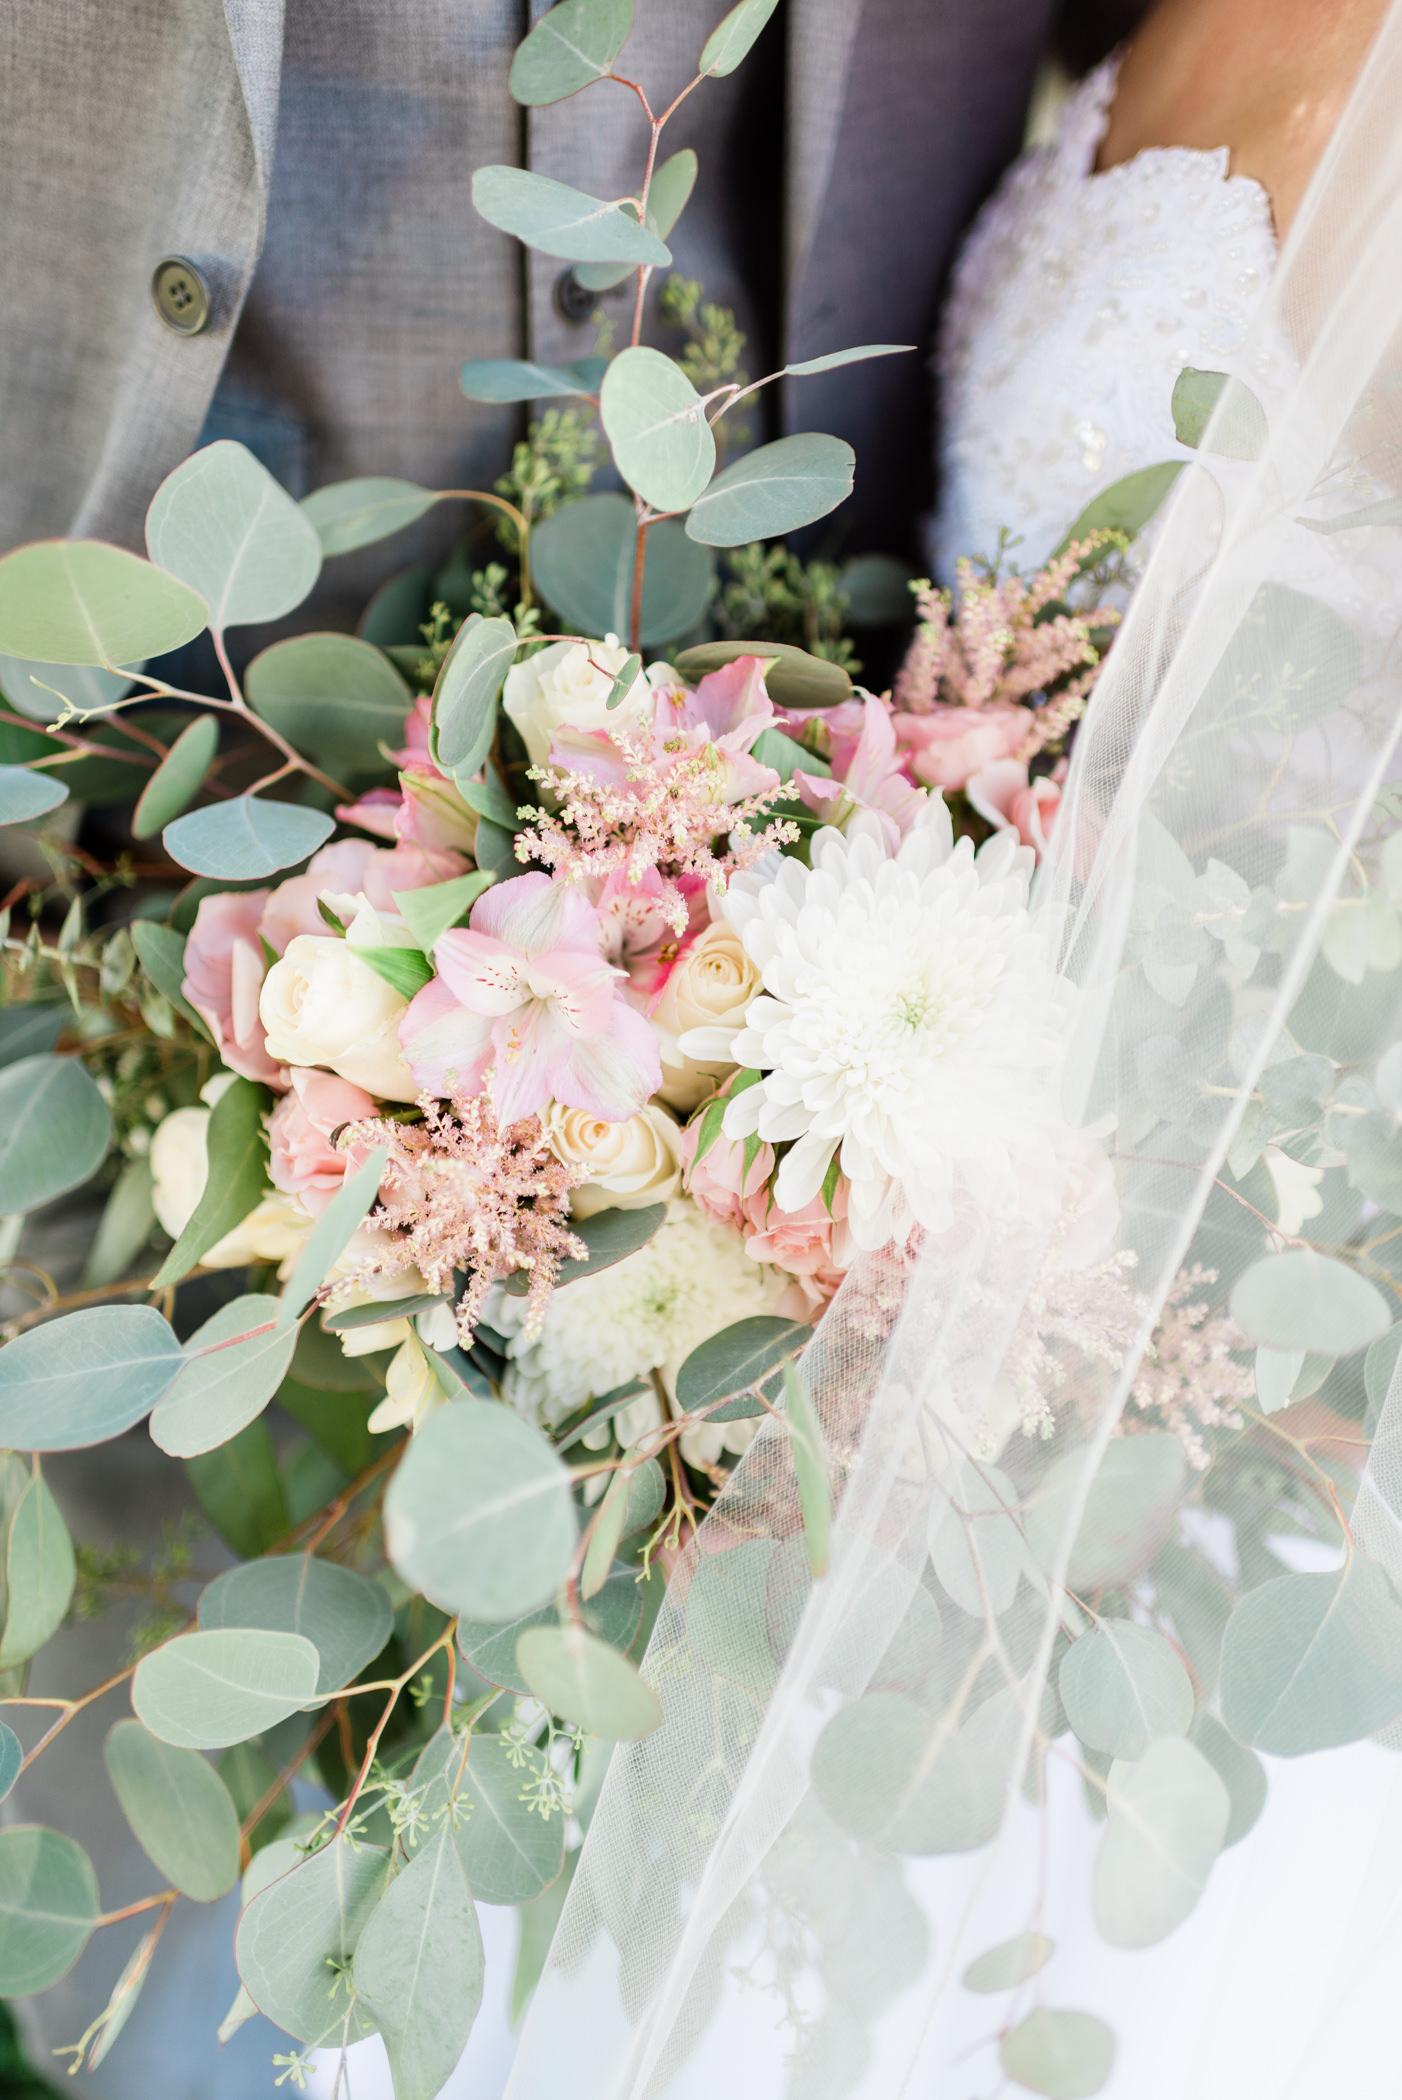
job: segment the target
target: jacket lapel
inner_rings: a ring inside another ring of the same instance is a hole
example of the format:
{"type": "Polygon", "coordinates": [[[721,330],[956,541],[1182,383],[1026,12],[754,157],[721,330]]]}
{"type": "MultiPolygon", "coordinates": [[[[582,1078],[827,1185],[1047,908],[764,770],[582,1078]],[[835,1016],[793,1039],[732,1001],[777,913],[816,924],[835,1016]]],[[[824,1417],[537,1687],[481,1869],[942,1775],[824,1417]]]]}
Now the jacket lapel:
{"type": "Polygon", "coordinates": [[[259,178],[265,206],[271,177],[281,75],[284,21],[284,0],[222,0],[234,59],[238,69],[259,178]]]}

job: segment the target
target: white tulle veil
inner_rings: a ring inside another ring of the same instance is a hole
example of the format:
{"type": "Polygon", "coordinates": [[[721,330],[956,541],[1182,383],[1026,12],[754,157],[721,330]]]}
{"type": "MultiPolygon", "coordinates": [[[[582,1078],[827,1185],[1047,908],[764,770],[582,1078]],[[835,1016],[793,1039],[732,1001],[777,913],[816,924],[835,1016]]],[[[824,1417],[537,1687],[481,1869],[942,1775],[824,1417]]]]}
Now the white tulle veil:
{"type": "Polygon", "coordinates": [[[1053,857],[1034,888],[1028,956],[1072,986],[1052,1128],[1056,1180],[996,1202],[973,1187],[913,1263],[871,1256],[848,1279],[803,1367],[823,1426],[836,1513],[826,1574],[810,1577],[789,1438],[767,1424],[676,1572],[644,1664],[666,1716],[655,1734],[614,1754],[521,2045],[510,2100],[986,2099],[1017,2090],[1129,2100],[1380,2100],[1398,2090],[1393,1994],[1402,1948],[1402,1534],[1402,1377],[1392,1378],[1402,1288],[1402,848],[1402,652],[1402,3],[1382,31],[1289,239],[1255,331],[1174,502],[1079,737],[1053,857]]]}

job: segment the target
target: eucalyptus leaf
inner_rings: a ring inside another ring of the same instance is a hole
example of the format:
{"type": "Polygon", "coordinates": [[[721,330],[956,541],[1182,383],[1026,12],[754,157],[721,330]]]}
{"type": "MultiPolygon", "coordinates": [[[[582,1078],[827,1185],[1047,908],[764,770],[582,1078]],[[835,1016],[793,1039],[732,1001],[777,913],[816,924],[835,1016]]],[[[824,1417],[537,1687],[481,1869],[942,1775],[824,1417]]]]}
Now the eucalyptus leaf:
{"type": "Polygon", "coordinates": [[[62,805],[68,799],[69,789],[54,774],[32,770],[27,766],[0,765],[0,826],[29,821],[62,805]]]}
{"type": "Polygon", "coordinates": [[[34,1825],[19,1825],[0,1830],[0,1994],[9,1999],[46,1991],[70,1970],[85,1946],[101,1912],[97,1883],[89,1857],[73,1839],[59,1832],[34,1825]]]}
{"type": "Polygon", "coordinates": [[[390,2064],[395,2100],[435,2100],[458,2063],[481,2005],[484,1963],[482,1940],[471,1890],[461,1864],[451,1825],[446,1821],[432,1828],[418,1851],[393,1877],[364,1925],[355,1948],[352,1978],[361,2004],[382,2032],[390,2064]]]}
{"type": "Polygon", "coordinates": [[[344,2046],[377,2031],[374,2019],[347,1990],[355,1950],[387,1882],[389,1861],[383,1848],[339,1836],[264,1888],[243,1909],[235,1935],[235,1955],[242,1983],[260,2011],[303,2044],[344,2046]]]}
{"type": "Polygon", "coordinates": [[[194,811],[167,826],[162,836],[166,850],[177,863],[195,873],[234,882],[252,882],[303,862],[325,842],[335,827],[334,817],[317,809],[244,795],[194,811]]]}
{"type": "Polygon", "coordinates": [[[836,1713],[820,1734],[811,1763],[815,1788],[828,1813],[852,1835],[886,1849],[924,1856],[977,1849],[990,1840],[1002,1820],[1023,1724],[1016,1702],[1006,1693],[996,1694],[965,1714],[957,1731],[931,1718],[905,1696],[878,1691],[859,1698],[836,1713]]]}
{"type": "Polygon", "coordinates": [[[319,1697],[341,1689],[381,1652],[393,1631],[393,1613],[383,1585],[352,1569],[304,1552],[260,1559],[226,1572],[204,1589],[198,1606],[199,1629],[255,1628],[301,1635],[314,1645],[321,1661],[315,1690],[319,1697]]]}
{"type": "Polygon", "coordinates": [[[435,1412],[415,1436],[390,1485],[384,1511],[388,1555],[399,1576],[441,1609],[477,1620],[504,1621],[543,1604],[558,1588],[573,1556],[577,1530],[568,1473],[540,1433],[509,1409],[491,1402],[462,1401],[435,1412]]]}
{"type": "Polygon", "coordinates": [[[347,1307],[325,1316],[325,1326],[329,1332],[339,1334],[367,1326],[378,1326],[390,1321],[409,1318],[440,1305],[451,1304],[451,1300],[437,1293],[421,1292],[403,1298],[347,1307]]]}
{"type": "Polygon", "coordinates": [[[1195,1719],[1189,1738],[1215,1768],[1228,1790],[1231,1809],[1222,1849],[1229,1848],[1242,1840],[1256,1824],[1266,1805],[1268,1786],[1265,1768],[1254,1752],[1239,1743],[1215,1717],[1200,1710],[1195,1719]]]}
{"type": "Polygon", "coordinates": [[[711,33],[704,45],[698,67],[700,74],[721,77],[734,71],[744,60],[775,11],[777,0],[739,0],[711,33]]]}
{"type": "Polygon", "coordinates": [[[1056,2010],[1039,2006],[1003,2036],[1000,2045],[1000,2062],[1005,2075],[1021,2086],[1050,2100],[1089,2100],[1107,2084],[1116,2057],[1113,2032],[1097,2016],[1077,2011],[1056,2010]]]}
{"type": "Polygon", "coordinates": [[[0,1351],[0,1444],[12,1449],[46,1451],[81,1448],[117,1437],[145,1416],[170,1386],[184,1359],[171,1327],[152,1306],[101,1306],[73,1312],[22,1333],[0,1351]]]}
{"type": "Polygon", "coordinates": [[[988,1950],[969,1965],[962,1977],[963,1987],[980,1994],[992,1994],[1013,1988],[1041,1970],[1054,1952],[1054,1943],[1042,1933],[1028,1932],[988,1950]]]}
{"type": "Polygon", "coordinates": [[[131,824],[135,838],[153,837],[186,808],[200,788],[218,747],[218,721],[213,715],[198,715],[181,734],[150,778],[137,804],[131,824]]]}
{"type": "Polygon", "coordinates": [[[497,700],[520,643],[513,623],[502,617],[493,617],[461,629],[444,661],[434,690],[433,713],[439,763],[446,769],[475,773],[485,760],[493,742],[497,700]]]}
{"type": "Polygon", "coordinates": [[[519,1668],[532,1692],[553,1712],[608,1741],[636,1740],[650,1733],[661,1723],[662,1713],[655,1693],[640,1677],[635,1666],[612,1647],[577,1625],[533,1628],[520,1636],[516,1647],[519,1668]]]}
{"type": "Polygon", "coordinates": [[[1290,1249],[1257,1261],[1238,1281],[1231,1295],[1231,1316],[1253,1342],[1275,1349],[1305,1351],[1327,1356],[1346,1356],[1366,1348],[1386,1332],[1391,1323],[1387,1302],[1375,1285],[1338,1260],[1309,1249],[1290,1249]]]}
{"type": "Polygon", "coordinates": [[[1064,1709],[1080,1741],[1087,1747],[1123,1759],[1138,1759],[1161,1737],[1185,1735],[1193,1722],[1195,1701],[1191,1679],[1176,1650],[1161,1634],[1127,1619],[1104,1618],[1091,1633],[1072,1643],[1060,1666],[1058,1688],[1064,1709]]]}
{"type": "Polygon", "coordinates": [[[715,469],[716,445],[701,398],[676,362],[655,349],[644,346],[627,348],[612,360],[603,380],[600,397],[601,419],[623,481],[658,511],[684,511],[710,483],[715,469]]]}
{"type": "Polygon", "coordinates": [[[567,98],[610,72],[630,33],[633,17],[633,0],[562,0],[536,22],[514,55],[508,81],[509,92],[518,103],[527,106],[547,105],[567,98]]]}
{"type": "Polygon", "coordinates": [[[491,878],[480,871],[473,872],[423,889],[392,893],[392,900],[421,951],[429,955],[441,935],[463,921],[477,899],[491,885],[491,878]]]}
{"type": "MultiPolygon", "coordinates": [[[[477,169],[472,180],[472,200],[477,211],[490,224],[543,253],[569,261],[667,265],[672,257],[665,244],[616,205],[602,201],[533,171],[499,164],[477,169]]],[[[0,584],[0,642],[5,641],[3,584],[0,584]]],[[[13,653],[36,654],[35,650],[18,648],[13,653]]],[[[143,652],[127,651],[127,659],[143,652]]]]}
{"type": "Polygon", "coordinates": [[[205,1185],[195,1209],[155,1277],[154,1284],[162,1288],[183,1278],[258,1205],[265,1192],[268,1153],[263,1091],[253,1082],[238,1076],[223,1091],[212,1109],[206,1132],[207,1173],[205,1185]]]}
{"type": "Polygon", "coordinates": [[[258,1416],[274,1396],[289,1368],[296,1340],[295,1330],[277,1323],[277,1302],[267,1295],[249,1295],[222,1306],[184,1344],[185,1363],[152,1414],[149,1426],[154,1443],[175,1457],[192,1457],[224,1444],[258,1416]]]}
{"type": "Polygon", "coordinates": [[[270,646],[252,660],[245,675],[246,697],[257,712],[299,750],[347,774],[386,770],[382,746],[394,749],[402,745],[413,698],[407,683],[381,650],[353,636],[328,632],[300,634],[270,646]]]}
{"type": "Polygon", "coordinates": [[[444,494],[396,477],[361,477],[324,486],[301,499],[300,509],[318,537],[323,556],[329,557],[350,552],[388,537],[411,524],[442,500],[444,494]]]}
{"type": "Polygon", "coordinates": [[[104,1756],[108,1775],[134,1836],[160,1873],[184,1895],[202,1903],[216,1900],[234,1886],[239,1877],[240,1844],[238,1815],[228,1790],[214,1768],[198,1752],[159,1741],[136,1719],[114,1725],[105,1739],[104,1756]]]}
{"type": "Polygon", "coordinates": [[[1094,497],[1078,516],[1057,547],[1053,558],[1065,552],[1069,546],[1100,531],[1113,530],[1137,537],[1158,512],[1187,463],[1173,460],[1156,463],[1119,479],[1094,497]]]}
{"type": "Polygon", "coordinates": [[[146,919],[133,921],[131,929],[133,944],[142,967],[154,986],[186,1019],[206,1041],[211,1040],[209,1026],[184,997],[182,990],[186,937],[174,929],[146,919]]]}
{"type": "MultiPolygon", "coordinates": [[[[495,359],[466,362],[461,368],[461,387],[468,399],[486,403],[514,403],[560,396],[596,396],[607,364],[606,359],[586,358],[561,367],[527,360],[495,359]]],[[[629,268],[624,268],[620,274],[629,275],[629,268]]]]}
{"type": "Polygon", "coordinates": [[[581,1572],[579,1593],[586,1602],[602,1588],[612,1566],[614,1556],[623,1534],[623,1526],[628,1506],[631,1476],[627,1470],[618,1470],[610,1479],[594,1520],[594,1527],[581,1572]]]}
{"type": "Polygon", "coordinates": [[[805,1379],[790,1358],[785,1360],[783,1371],[786,1422],[789,1430],[798,1487],[809,1568],[816,1579],[827,1572],[833,1514],[826,1448],[821,1428],[805,1379]]]}
{"type": "Polygon", "coordinates": [[[200,1506],[222,1538],[240,1555],[253,1558],[283,1538],[292,1523],[266,1419],[259,1416],[225,1445],[186,1461],[186,1472],[200,1506]]]}
{"type": "Polygon", "coordinates": [[[10,1517],[6,1547],[5,1589],[6,1599],[3,1635],[0,1639],[0,1671],[13,1669],[38,1651],[59,1628],[69,1608],[75,1585],[76,1573],[74,1552],[63,1517],[38,1468],[29,1476],[10,1517]]]}
{"type": "MultiPolygon", "coordinates": [[[[1180,1440],[1165,1431],[1113,1439],[1106,1448],[1091,1483],[1071,1550],[1066,1579],[1074,1591],[1089,1592],[1124,1580],[1147,1566],[1163,1543],[1188,1482],[1188,1464],[1180,1440]]],[[[1084,1450],[1072,1450],[1054,1464],[1025,1509],[1025,1530],[1034,1558],[1044,1571],[1052,1574],[1065,1547],[1067,1529],[1080,1496],[1086,1458],[1084,1450]]]]}
{"type": "Polygon", "coordinates": [[[124,549],[96,540],[48,540],[23,545],[0,559],[0,650],[7,656],[66,666],[101,666],[110,671],[166,653],[193,639],[208,625],[209,609],[204,599],[181,580],[124,549]]]}
{"type": "Polygon", "coordinates": [[[1232,458],[1253,461],[1262,457],[1269,440],[1269,427],[1265,411],[1256,395],[1239,380],[1233,380],[1225,373],[1187,367],[1177,376],[1170,405],[1176,435],[1181,443],[1232,458]],[[1225,408],[1207,442],[1209,429],[1225,396],[1225,408]]]}
{"type": "MultiPolygon", "coordinates": [[[[588,637],[629,631],[637,523],[632,501],[620,492],[607,492],[563,506],[534,528],[531,539],[531,565],[538,592],[569,627],[588,637]]],[[[715,587],[714,559],[688,538],[681,524],[671,521],[651,526],[646,537],[640,646],[651,647],[689,633],[703,618],[715,587]]]]}
{"type": "Polygon", "coordinates": [[[1093,1882],[1093,1911],[1100,1934],[1114,1947],[1138,1948],[1157,1943],[1177,1927],[1196,1905],[1225,1839],[1232,1804],[1225,1782],[1201,1751],[1179,1734],[1161,1736],[1137,1761],[1112,1764],[1108,1780],[1107,1825],[1097,1856],[1093,1882]]]}
{"type": "Polygon", "coordinates": [[[680,653],[676,661],[677,668],[688,680],[697,680],[743,656],[756,656],[769,662],[765,675],[765,688],[776,706],[799,711],[841,705],[852,699],[854,690],[850,676],[837,664],[813,656],[794,645],[766,642],[732,641],[702,643],[680,653]]]}
{"type": "Polygon", "coordinates": [[[1394,496],[1324,520],[1296,519],[1297,523],[1318,534],[1329,535],[1339,532],[1376,526],[1395,527],[1402,525],[1402,498],[1394,496]]]}
{"type": "MultiPolygon", "coordinates": [[[[651,1241],[666,1220],[666,1204],[654,1204],[631,1209],[608,1209],[570,1222],[571,1232],[584,1241],[589,1251],[585,1260],[567,1259],[559,1264],[555,1289],[618,1263],[651,1241]]],[[[508,1280],[506,1288],[514,1295],[523,1295],[529,1286],[529,1277],[518,1271],[508,1280]]]]}
{"type": "MultiPolygon", "coordinates": [[[[695,183],[699,165],[695,151],[686,147],[656,166],[649,189],[644,224],[661,240],[667,240],[688,201],[695,183]]],[[[612,288],[632,274],[630,267],[607,264],[580,264],[575,267],[574,277],[585,290],[601,293],[612,288]]],[[[588,391],[597,391],[598,379],[588,391]]],[[[626,199],[622,208],[631,209],[626,199]]]]}
{"type": "Polygon", "coordinates": [[[899,354],[913,354],[917,346],[909,344],[883,344],[860,345],[791,364],[783,368],[783,376],[811,376],[859,362],[899,354]]]}
{"type": "Polygon", "coordinates": [[[8,1797],[20,1772],[24,1753],[21,1745],[14,1733],[6,1724],[0,1721],[0,1802],[8,1797]]]}
{"type": "Polygon", "coordinates": [[[754,449],[720,472],[693,504],[685,526],[688,538],[709,546],[733,546],[787,534],[833,511],[851,492],[855,453],[844,441],[818,433],[799,433],[754,449]]]}
{"type": "MultiPolygon", "coordinates": [[[[775,1315],[757,1315],[741,1321],[711,1337],[690,1353],[678,1371],[675,1388],[678,1408],[687,1413],[695,1413],[737,1394],[745,1393],[812,1339],[812,1326],[775,1315]]],[[[756,1402],[753,1412],[762,1412],[756,1402]]]]}
{"type": "Polygon", "coordinates": [[[111,1114],[98,1086],[78,1059],[51,1055],[22,1058],[0,1069],[0,1216],[25,1213],[86,1182],[103,1162],[111,1138],[111,1114]]]}
{"type": "Polygon", "coordinates": [[[701,1554],[694,1568],[685,1602],[687,1644],[713,1674],[748,1689],[764,1690],[773,1682],[777,1667],[770,1632],[770,1586],[777,1552],[774,1540],[743,1539],[719,1552],[701,1554]]]}
{"type": "Polygon", "coordinates": [[[66,697],[79,712],[105,710],[131,692],[134,680],[123,671],[114,672],[101,666],[53,664],[0,654],[0,690],[17,711],[42,724],[52,723],[61,711],[59,701],[66,697]]]}
{"type": "Polygon", "coordinates": [[[182,1634],[146,1655],[138,1665],[132,1681],[132,1705],[138,1717],[162,1741],[194,1749],[227,1747],[276,1725],[315,1696],[320,1666],[318,1651],[311,1641],[291,1632],[247,1629],[224,1629],[182,1634]]]}
{"type": "Polygon", "coordinates": [[[914,618],[914,602],[911,589],[916,573],[909,563],[885,554],[867,554],[845,562],[839,574],[838,588],[845,602],[847,620],[850,625],[875,628],[908,625],[914,618]]]}
{"type": "Polygon", "coordinates": [[[218,440],[188,456],[158,488],[146,515],[146,541],[152,560],[196,590],[209,607],[209,625],[219,633],[231,626],[277,619],[296,608],[310,592],[321,569],[322,549],[315,530],[296,503],[246,447],[232,440],[218,440]]]}
{"type": "Polygon", "coordinates": [[[442,1727],[419,1756],[411,1782],[415,1790],[424,1788],[424,1824],[430,1831],[451,1798],[458,1804],[455,1831],[458,1858],[475,1897],[482,1902],[509,1906],[533,1900],[557,1879],[563,1863],[565,1818],[561,1809],[543,1817],[534,1801],[546,1776],[545,1760],[534,1749],[518,1749],[490,1731],[473,1731],[468,1743],[442,1727]]]}
{"type": "Polygon", "coordinates": [[[46,1054],[53,1049],[72,1016],[66,1003],[45,1000],[26,1005],[0,1008],[0,1069],[28,1056],[46,1054]]]}
{"type": "Polygon", "coordinates": [[[929,1543],[934,1569],[940,1583],[962,1610],[977,1618],[1000,1615],[1011,1605],[1022,1575],[1036,1576],[1018,1513],[1018,1494],[1009,1478],[992,1464],[964,1461],[949,1470],[940,1483],[940,1494],[932,1499],[929,1522],[929,1543]]]}
{"type": "Polygon", "coordinates": [[[319,1289],[376,1200],[386,1155],[383,1149],[375,1149],[347,1177],[309,1235],[281,1297],[279,1318],[288,1323],[295,1321],[319,1289]]]}
{"type": "MultiPolygon", "coordinates": [[[[530,1691],[517,1665],[516,1644],[521,1633],[539,1626],[554,1626],[559,1622],[553,1603],[504,1622],[475,1622],[459,1618],[456,1642],[467,1666],[486,1682],[524,1696],[530,1691]]],[[[637,1637],[642,1615],[642,1597],[633,1568],[617,1566],[597,1593],[584,1604],[583,1615],[587,1628],[609,1644],[627,1653],[637,1637]]]]}
{"type": "Polygon", "coordinates": [[[1274,1755],[1293,1756],[1362,1739],[1402,1714],[1402,1602],[1382,1567],[1356,1552],[1341,1572],[1327,1574],[1286,1574],[1248,1591],[1233,1611],[1223,1644],[1221,1671],[1222,1719],[1237,1741],[1274,1755]]]}

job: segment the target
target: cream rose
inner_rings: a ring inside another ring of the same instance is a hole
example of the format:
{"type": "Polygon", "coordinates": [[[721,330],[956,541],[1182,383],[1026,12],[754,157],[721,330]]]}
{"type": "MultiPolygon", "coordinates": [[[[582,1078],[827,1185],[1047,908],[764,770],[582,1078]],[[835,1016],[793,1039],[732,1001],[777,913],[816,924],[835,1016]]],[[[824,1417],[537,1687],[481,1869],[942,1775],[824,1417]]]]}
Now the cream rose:
{"type": "Polygon", "coordinates": [[[746,1010],[762,988],[761,978],[738,933],[722,921],[713,922],[684,953],[669,976],[652,1019],[659,1041],[664,1081],[657,1098],[687,1114],[735,1069],[731,1063],[699,1063],[683,1054],[678,1039],[691,1028],[741,1028],[746,1010]]]}
{"type": "Polygon", "coordinates": [[[653,1103],[624,1122],[608,1122],[588,1111],[552,1103],[542,1115],[545,1137],[555,1155],[565,1163],[589,1168],[591,1178],[570,1193],[571,1214],[581,1219],[610,1208],[640,1208],[667,1200],[677,1192],[680,1174],[680,1129],[666,1110],[653,1103]]]}
{"type": "Polygon", "coordinates": [[[650,710],[651,690],[642,673],[615,709],[609,712],[606,704],[616,676],[627,660],[628,651],[616,643],[585,644],[562,641],[550,645],[511,669],[507,676],[503,696],[503,708],[523,737],[533,765],[547,764],[552,739],[559,728],[586,730],[614,729],[645,719],[650,710]]]}
{"type": "Polygon", "coordinates": [[[347,939],[298,935],[268,973],[260,994],[259,1010],[272,1056],[292,1066],[323,1066],[377,1097],[398,1101],[414,1101],[418,1089],[398,1043],[397,1027],[409,1004],[363,958],[347,939]]]}
{"type": "MultiPolygon", "coordinates": [[[[164,1118],[153,1134],[150,1149],[153,1207],[162,1228],[176,1240],[194,1214],[208,1181],[207,1137],[211,1110],[207,1106],[175,1109],[164,1118]]],[[[299,1253],[313,1221],[294,1197],[270,1190],[249,1215],[202,1256],[200,1265],[207,1268],[243,1267],[255,1262],[287,1263],[299,1253]]]]}

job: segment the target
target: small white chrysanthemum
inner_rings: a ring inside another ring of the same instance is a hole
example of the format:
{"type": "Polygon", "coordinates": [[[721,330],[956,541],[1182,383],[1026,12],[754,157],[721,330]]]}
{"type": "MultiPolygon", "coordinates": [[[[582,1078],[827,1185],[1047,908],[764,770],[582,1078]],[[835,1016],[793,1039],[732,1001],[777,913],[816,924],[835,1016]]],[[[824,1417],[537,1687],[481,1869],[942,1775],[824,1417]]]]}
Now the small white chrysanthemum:
{"type": "Polygon", "coordinates": [[[1021,1178],[1054,1165],[1061,1120],[1052,1083],[1063,1040],[1067,991],[1029,942],[1025,899],[1034,856],[1003,832],[975,853],[967,838],[954,843],[949,813],[934,795],[892,856],[875,826],[859,818],[845,836],[823,829],[814,838],[811,869],[777,856],[734,880],[717,908],[740,933],[765,982],[738,1032],[699,1028],[681,1039],[691,1058],[736,1062],[764,1075],[730,1101],[723,1126],[727,1135],[792,1144],[780,1167],[775,1197],[784,1210],[797,1210],[817,1196],[834,1154],[851,1185],[850,1223],[859,1246],[904,1242],[916,1224],[940,1231],[951,1223],[951,1194],[960,1178],[993,1199],[1016,1195],[1021,1178]]]}
{"type": "MultiPolygon", "coordinates": [[[[500,1295],[487,1316],[509,1339],[506,1394],[520,1410],[545,1425],[555,1424],[584,1403],[658,1369],[670,1391],[682,1361],[704,1340],[741,1319],[774,1310],[789,1280],[750,1261],[737,1234],[712,1223],[689,1198],[671,1201],[666,1222],[646,1246],[605,1270],[558,1288],[551,1296],[542,1331],[533,1343],[521,1334],[526,1299],[500,1295]]],[[[619,1425],[625,1443],[658,1419],[655,1398],[643,1398],[619,1425]]]]}

